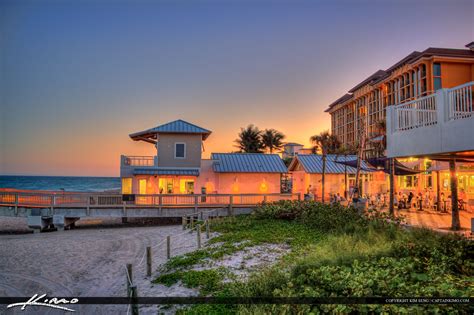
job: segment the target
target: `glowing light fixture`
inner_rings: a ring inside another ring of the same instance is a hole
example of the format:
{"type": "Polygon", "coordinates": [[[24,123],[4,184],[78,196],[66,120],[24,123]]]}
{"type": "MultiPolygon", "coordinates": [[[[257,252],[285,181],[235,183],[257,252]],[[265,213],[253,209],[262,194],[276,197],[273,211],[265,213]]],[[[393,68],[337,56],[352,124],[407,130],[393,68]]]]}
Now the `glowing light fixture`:
{"type": "Polygon", "coordinates": [[[259,188],[260,192],[264,193],[268,191],[268,185],[265,178],[264,178],[259,188]]]}

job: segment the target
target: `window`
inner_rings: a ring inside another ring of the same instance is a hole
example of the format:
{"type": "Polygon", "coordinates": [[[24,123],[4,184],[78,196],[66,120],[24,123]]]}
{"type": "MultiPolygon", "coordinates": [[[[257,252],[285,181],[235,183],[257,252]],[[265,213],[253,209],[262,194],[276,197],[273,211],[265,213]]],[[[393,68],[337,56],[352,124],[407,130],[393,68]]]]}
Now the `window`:
{"type": "Polygon", "coordinates": [[[122,194],[132,194],[132,178],[122,178],[122,194]]]}
{"type": "Polygon", "coordinates": [[[400,188],[405,189],[416,188],[418,185],[418,179],[416,176],[412,175],[407,175],[409,176],[399,176],[399,184],[400,188]]]}
{"type": "Polygon", "coordinates": [[[175,158],[184,159],[186,156],[186,144],[184,143],[175,143],[175,158]]]}
{"type": "Polygon", "coordinates": [[[139,179],[139,194],[147,194],[147,179],[139,179]]]}
{"type": "Polygon", "coordinates": [[[437,77],[441,76],[441,67],[440,63],[434,63],[433,66],[433,72],[434,76],[439,76],[437,77]]]}
{"type": "Polygon", "coordinates": [[[190,179],[180,179],[180,193],[183,194],[194,194],[194,180],[190,179]]]}
{"type": "Polygon", "coordinates": [[[441,67],[440,63],[434,63],[433,66],[433,74],[434,90],[437,90],[442,88],[441,79],[441,67]]]}
{"type": "Polygon", "coordinates": [[[172,194],[174,190],[173,187],[174,187],[174,183],[173,178],[159,178],[159,193],[162,194],[172,194]]]}

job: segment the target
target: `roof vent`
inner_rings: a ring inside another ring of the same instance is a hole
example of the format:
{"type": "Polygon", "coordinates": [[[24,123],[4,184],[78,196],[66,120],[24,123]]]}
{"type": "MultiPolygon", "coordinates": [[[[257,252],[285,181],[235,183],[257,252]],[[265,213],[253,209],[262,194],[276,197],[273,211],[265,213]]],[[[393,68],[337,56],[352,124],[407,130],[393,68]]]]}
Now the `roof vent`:
{"type": "Polygon", "coordinates": [[[471,42],[468,44],[464,46],[468,48],[472,51],[474,51],[474,41],[472,42],[471,42]]]}

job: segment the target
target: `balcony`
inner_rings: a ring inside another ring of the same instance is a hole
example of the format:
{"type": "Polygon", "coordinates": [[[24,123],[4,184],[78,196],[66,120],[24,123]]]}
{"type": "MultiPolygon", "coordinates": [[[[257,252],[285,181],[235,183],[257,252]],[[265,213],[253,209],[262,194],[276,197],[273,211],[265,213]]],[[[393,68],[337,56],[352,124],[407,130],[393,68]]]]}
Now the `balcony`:
{"type": "Polygon", "coordinates": [[[138,166],[142,167],[153,166],[157,166],[158,164],[157,156],[126,156],[122,155],[121,158],[121,167],[127,167],[132,166],[130,167],[138,166]]]}
{"type": "Polygon", "coordinates": [[[432,94],[409,102],[387,107],[387,157],[422,156],[447,153],[470,151],[474,150],[474,82],[467,83],[450,89],[441,89],[432,94]]]}
{"type": "Polygon", "coordinates": [[[152,168],[158,166],[158,156],[128,156],[122,155],[121,158],[120,169],[120,173],[121,177],[129,177],[133,176],[135,169],[139,168],[143,169],[144,168],[152,168]]]}

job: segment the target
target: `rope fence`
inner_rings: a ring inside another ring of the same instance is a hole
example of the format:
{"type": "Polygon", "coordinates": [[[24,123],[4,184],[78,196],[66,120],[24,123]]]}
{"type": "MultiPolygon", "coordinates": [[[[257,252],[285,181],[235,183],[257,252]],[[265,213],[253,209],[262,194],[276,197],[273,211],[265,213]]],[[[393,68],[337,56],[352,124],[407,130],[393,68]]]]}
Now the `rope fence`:
{"type": "MultiPolygon", "coordinates": [[[[180,249],[196,248],[198,249],[202,248],[202,237],[201,233],[204,227],[206,240],[210,239],[210,220],[212,220],[219,217],[219,210],[225,209],[227,208],[218,208],[210,210],[204,210],[183,216],[182,221],[183,232],[173,235],[168,235],[164,240],[153,246],[146,246],[145,250],[137,266],[140,268],[146,260],[146,275],[151,278],[153,263],[153,252],[159,252],[154,250],[161,247],[166,243],[166,260],[172,259],[172,250],[176,251],[180,249]],[[196,230],[196,243],[182,246],[172,247],[172,238],[176,238],[188,234],[192,233],[196,230]],[[209,214],[217,212],[217,215],[213,216],[209,214]]],[[[137,301],[138,294],[136,284],[133,283],[133,268],[132,264],[127,264],[125,268],[126,273],[127,297],[131,300],[126,313],[128,315],[130,311],[132,315],[138,315],[139,311],[137,301]]]]}

